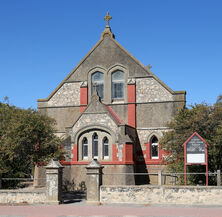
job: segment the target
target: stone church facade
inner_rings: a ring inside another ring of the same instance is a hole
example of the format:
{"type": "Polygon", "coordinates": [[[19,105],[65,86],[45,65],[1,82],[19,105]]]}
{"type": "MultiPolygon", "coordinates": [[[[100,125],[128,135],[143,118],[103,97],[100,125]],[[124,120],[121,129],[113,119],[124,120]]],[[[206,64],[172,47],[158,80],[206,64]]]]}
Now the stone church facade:
{"type": "Polygon", "coordinates": [[[57,121],[56,134],[64,139],[64,147],[67,152],[64,161],[60,162],[64,165],[64,179],[77,184],[85,180],[86,166],[92,159],[97,159],[104,167],[103,172],[107,174],[103,179],[103,184],[138,184],[153,183],[148,174],[153,171],[156,172],[164,167],[162,161],[164,154],[159,141],[164,132],[169,130],[166,125],[185,104],[185,91],[173,91],[150,71],[150,66],[146,67],[141,63],[116,41],[109,25],[109,15],[106,15],[107,24],[102,34],[100,39],[96,44],[82,60],[67,76],[55,90],[45,99],[38,99],[38,111],[53,118],[57,121]],[[147,176],[140,176],[124,175],[119,173],[134,173],[147,173],[147,176]]]}

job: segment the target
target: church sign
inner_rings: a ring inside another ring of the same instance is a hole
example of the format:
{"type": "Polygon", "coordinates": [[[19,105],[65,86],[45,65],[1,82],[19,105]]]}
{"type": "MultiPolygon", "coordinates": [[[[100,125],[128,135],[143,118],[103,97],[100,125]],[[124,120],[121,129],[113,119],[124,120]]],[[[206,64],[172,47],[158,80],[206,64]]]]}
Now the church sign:
{"type": "Polygon", "coordinates": [[[204,141],[200,139],[197,135],[194,135],[186,145],[186,157],[187,163],[201,163],[199,164],[205,163],[205,158],[206,154],[205,145],[204,141]]]}
{"type": "Polygon", "coordinates": [[[206,141],[196,132],[194,132],[192,136],[183,144],[184,148],[184,164],[185,182],[185,186],[186,184],[186,169],[187,165],[198,164],[207,166],[206,167],[206,185],[208,185],[208,174],[207,176],[208,170],[208,156],[207,147],[208,145],[206,141]]]}

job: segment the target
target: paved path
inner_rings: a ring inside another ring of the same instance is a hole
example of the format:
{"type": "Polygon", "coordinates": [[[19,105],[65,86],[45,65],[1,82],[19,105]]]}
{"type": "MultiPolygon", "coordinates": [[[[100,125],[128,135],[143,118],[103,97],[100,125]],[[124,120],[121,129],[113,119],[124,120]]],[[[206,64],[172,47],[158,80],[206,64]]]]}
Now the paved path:
{"type": "Polygon", "coordinates": [[[68,204],[53,206],[46,205],[42,205],[12,206],[0,206],[0,217],[60,217],[95,216],[105,216],[116,217],[120,216],[131,217],[137,216],[162,217],[222,217],[222,207],[195,207],[173,206],[153,206],[119,205],[104,205],[96,206],[83,204],[68,204]]]}

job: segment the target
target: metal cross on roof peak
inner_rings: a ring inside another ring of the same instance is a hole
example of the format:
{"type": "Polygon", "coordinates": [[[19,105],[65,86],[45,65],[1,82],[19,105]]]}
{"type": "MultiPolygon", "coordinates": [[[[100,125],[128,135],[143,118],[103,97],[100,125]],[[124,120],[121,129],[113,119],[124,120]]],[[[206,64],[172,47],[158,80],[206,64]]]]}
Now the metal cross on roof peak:
{"type": "Polygon", "coordinates": [[[107,12],[106,16],[104,18],[107,22],[107,26],[109,26],[109,20],[113,19],[111,18],[113,17],[109,16],[109,12],[107,12]]]}

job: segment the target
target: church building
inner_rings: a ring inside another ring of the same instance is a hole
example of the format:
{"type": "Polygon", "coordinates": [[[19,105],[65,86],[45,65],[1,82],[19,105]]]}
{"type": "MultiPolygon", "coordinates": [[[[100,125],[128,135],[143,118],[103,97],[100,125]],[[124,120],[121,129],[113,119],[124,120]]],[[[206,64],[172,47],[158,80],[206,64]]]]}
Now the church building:
{"type": "Polygon", "coordinates": [[[173,91],[150,71],[150,64],[146,67],[141,63],[116,41],[109,24],[111,18],[107,12],[105,19],[108,23],[101,35],[100,39],[81,61],[67,76],[60,84],[47,98],[38,100],[38,109],[41,113],[49,116],[55,119],[57,123],[55,133],[64,140],[63,146],[67,153],[64,160],[61,162],[64,167],[64,180],[71,182],[74,181],[76,185],[85,181],[86,175],[86,166],[93,159],[97,159],[104,168],[103,184],[139,184],[154,183],[148,173],[156,172],[164,168],[163,160],[164,156],[164,152],[161,148],[160,139],[164,132],[168,131],[167,123],[174,117],[177,112],[185,106],[185,91],[173,91]],[[145,173],[148,175],[138,176],[130,175],[129,173],[145,173]]]}

